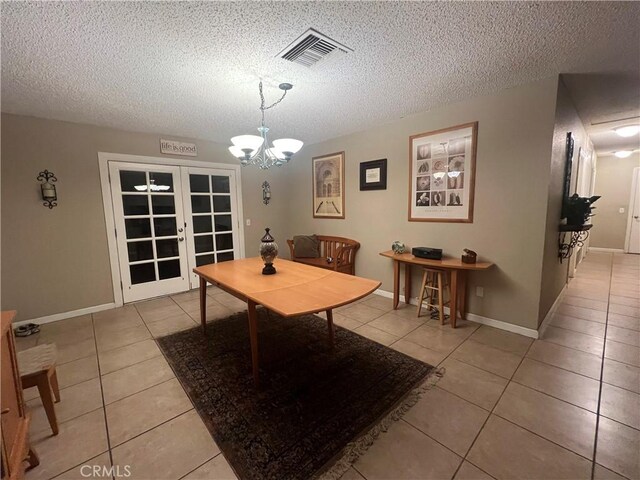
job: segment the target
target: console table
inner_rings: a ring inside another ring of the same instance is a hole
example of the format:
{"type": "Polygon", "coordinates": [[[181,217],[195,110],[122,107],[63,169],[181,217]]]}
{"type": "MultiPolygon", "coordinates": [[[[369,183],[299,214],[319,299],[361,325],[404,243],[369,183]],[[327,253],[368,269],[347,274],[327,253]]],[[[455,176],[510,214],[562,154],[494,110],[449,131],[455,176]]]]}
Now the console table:
{"type": "Polygon", "coordinates": [[[466,275],[468,271],[486,270],[494,264],[489,262],[464,263],[458,258],[446,257],[441,260],[424,259],[416,257],[410,253],[395,254],[392,250],[379,253],[380,255],[392,259],[394,271],[393,282],[393,308],[397,309],[399,302],[400,270],[400,264],[404,264],[405,286],[404,298],[406,304],[410,304],[411,290],[411,269],[412,265],[442,269],[450,272],[450,326],[455,329],[458,312],[463,319],[465,315],[466,291],[466,275]]]}

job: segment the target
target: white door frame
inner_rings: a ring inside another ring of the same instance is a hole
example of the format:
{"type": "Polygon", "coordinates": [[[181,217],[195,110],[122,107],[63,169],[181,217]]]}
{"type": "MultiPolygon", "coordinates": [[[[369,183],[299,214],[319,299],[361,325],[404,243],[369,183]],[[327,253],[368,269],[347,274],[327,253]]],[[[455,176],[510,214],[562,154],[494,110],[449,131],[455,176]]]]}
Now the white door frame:
{"type": "Polygon", "coordinates": [[[204,161],[179,159],[171,157],[158,157],[102,152],[98,152],[98,160],[104,212],[111,271],[114,300],[116,307],[120,307],[124,305],[123,297],[120,280],[121,276],[117,246],[116,229],[113,203],[111,194],[108,161],[131,163],[166,165],[189,167],[211,168],[234,171],[236,178],[236,194],[238,205],[238,225],[240,258],[245,258],[244,225],[244,221],[241,184],[241,167],[237,165],[204,161]]]}
{"type": "Polygon", "coordinates": [[[629,254],[629,249],[631,232],[631,228],[633,217],[633,210],[635,206],[635,197],[637,193],[638,188],[637,183],[640,176],[640,167],[634,167],[632,175],[632,182],[628,210],[628,217],[625,237],[624,252],[629,254]]]}

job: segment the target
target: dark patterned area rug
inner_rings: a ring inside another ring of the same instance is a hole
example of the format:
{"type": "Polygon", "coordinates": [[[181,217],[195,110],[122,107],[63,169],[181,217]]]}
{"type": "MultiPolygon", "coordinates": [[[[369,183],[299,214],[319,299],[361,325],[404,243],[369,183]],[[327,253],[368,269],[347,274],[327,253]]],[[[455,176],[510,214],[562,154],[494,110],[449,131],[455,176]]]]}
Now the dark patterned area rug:
{"type": "Polygon", "coordinates": [[[435,379],[436,368],[344,329],[336,326],[335,349],[329,347],[326,319],[313,315],[287,319],[259,308],[260,387],[254,387],[251,372],[251,356],[246,312],[208,324],[208,336],[204,337],[200,327],[159,338],[158,343],[227,460],[240,479],[309,479],[327,471],[340,458],[342,466],[333,466],[331,476],[339,476],[373,438],[361,440],[366,432],[371,438],[371,429],[392,411],[406,410],[418,397],[408,402],[407,395],[428,379],[435,379]]]}

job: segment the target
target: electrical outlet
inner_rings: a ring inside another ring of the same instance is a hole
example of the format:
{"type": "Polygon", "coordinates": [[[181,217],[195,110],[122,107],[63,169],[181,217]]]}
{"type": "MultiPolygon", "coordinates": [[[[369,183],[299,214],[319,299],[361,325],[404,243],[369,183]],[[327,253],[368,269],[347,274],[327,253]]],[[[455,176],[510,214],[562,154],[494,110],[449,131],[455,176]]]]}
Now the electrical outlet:
{"type": "Polygon", "coordinates": [[[246,226],[251,226],[251,219],[247,218],[246,221],[246,226]]]}
{"type": "Polygon", "coordinates": [[[625,212],[625,208],[624,207],[620,207],[619,209],[619,213],[622,214],[626,213],[625,212]]]}
{"type": "Polygon", "coordinates": [[[484,296],[484,288],[480,286],[477,286],[476,289],[476,296],[483,298],[484,296]]]}

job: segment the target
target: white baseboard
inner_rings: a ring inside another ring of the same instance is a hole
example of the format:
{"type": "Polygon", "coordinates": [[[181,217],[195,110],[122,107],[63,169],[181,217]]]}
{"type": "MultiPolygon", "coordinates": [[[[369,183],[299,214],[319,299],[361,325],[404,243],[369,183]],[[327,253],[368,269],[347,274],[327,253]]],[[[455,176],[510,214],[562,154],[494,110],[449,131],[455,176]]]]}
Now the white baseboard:
{"type": "Polygon", "coordinates": [[[104,304],[85,308],[72,311],[55,314],[22,321],[16,322],[13,325],[18,326],[25,324],[30,323],[44,324],[79,316],[99,312],[105,310],[111,309],[116,307],[116,303],[112,303],[104,304]]]}
{"type": "MultiPolygon", "coordinates": [[[[490,318],[467,312],[465,319],[467,320],[486,325],[500,329],[532,338],[538,338],[539,334],[538,330],[528,328],[502,321],[490,318]]],[[[393,293],[379,289],[373,293],[388,298],[393,298],[393,293]]],[[[410,297],[410,304],[418,306],[418,297],[410,297]]],[[[444,307],[445,313],[449,313],[448,307],[444,307]]]]}
{"type": "Polygon", "coordinates": [[[611,253],[624,253],[623,249],[608,248],[600,247],[593,247],[589,246],[588,251],[598,252],[611,253]]]}
{"type": "Polygon", "coordinates": [[[538,338],[542,337],[544,332],[548,326],[552,319],[558,307],[565,295],[567,290],[568,285],[566,283],[544,318],[538,329],[538,338]]]}
{"type": "Polygon", "coordinates": [[[535,339],[539,338],[539,334],[538,330],[532,329],[502,321],[478,315],[471,313],[467,313],[466,318],[467,320],[486,325],[535,339]]]}

